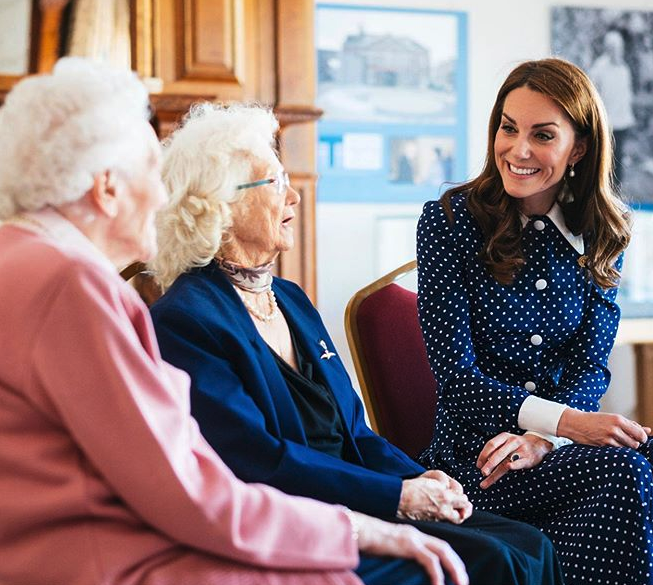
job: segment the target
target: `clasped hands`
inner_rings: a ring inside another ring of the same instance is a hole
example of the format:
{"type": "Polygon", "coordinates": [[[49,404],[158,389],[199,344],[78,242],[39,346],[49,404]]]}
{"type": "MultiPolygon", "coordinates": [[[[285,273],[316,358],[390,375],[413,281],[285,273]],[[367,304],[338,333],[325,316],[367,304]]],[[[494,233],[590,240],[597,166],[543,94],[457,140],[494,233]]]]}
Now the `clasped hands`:
{"type": "Polygon", "coordinates": [[[403,480],[400,501],[397,513],[398,518],[407,518],[413,520],[442,520],[460,524],[471,515],[473,507],[466,496],[460,483],[453,479],[443,472],[438,470],[429,470],[414,479],[403,480]]]}
{"type": "Polygon", "coordinates": [[[479,486],[483,489],[487,489],[495,483],[508,472],[519,469],[527,469],[537,466],[553,448],[552,443],[536,435],[519,435],[503,432],[487,442],[478,457],[476,464],[484,477],[479,486]]]}
{"type": "MultiPolygon", "coordinates": [[[[388,524],[376,519],[362,516],[366,523],[377,522],[377,528],[369,531],[365,530],[360,532],[359,545],[362,551],[380,554],[388,554],[408,558],[413,558],[424,566],[434,585],[445,585],[444,568],[455,585],[468,585],[469,581],[463,562],[447,542],[438,538],[424,534],[414,527],[403,524],[388,524]],[[389,530],[394,532],[386,535],[389,530]]],[[[397,517],[414,520],[446,520],[458,525],[469,517],[472,511],[472,506],[459,483],[440,470],[428,470],[416,478],[403,480],[397,517]]]]}
{"type": "MultiPolygon", "coordinates": [[[[571,439],[575,443],[596,446],[627,447],[636,449],[647,440],[652,431],[650,427],[643,427],[636,422],[618,414],[599,412],[586,412],[566,407],[558,423],[557,435],[571,439]]],[[[538,465],[553,448],[552,443],[536,435],[531,434],[519,435],[503,432],[487,442],[479,455],[476,464],[485,478],[479,485],[485,490],[495,483],[509,471],[532,468],[538,465]]]]}

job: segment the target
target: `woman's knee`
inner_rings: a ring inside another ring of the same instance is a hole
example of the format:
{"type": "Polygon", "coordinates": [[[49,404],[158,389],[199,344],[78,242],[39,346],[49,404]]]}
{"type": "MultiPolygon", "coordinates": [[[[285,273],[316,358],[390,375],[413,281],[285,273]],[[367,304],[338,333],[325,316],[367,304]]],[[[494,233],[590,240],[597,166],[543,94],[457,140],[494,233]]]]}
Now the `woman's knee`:
{"type": "Polygon", "coordinates": [[[615,506],[642,511],[642,506],[647,506],[652,504],[653,469],[651,463],[645,455],[635,450],[623,447],[619,448],[605,447],[602,456],[595,461],[595,469],[589,472],[593,475],[594,487],[593,491],[596,497],[606,500],[612,501],[615,506]]]}
{"type": "Polygon", "coordinates": [[[627,482],[638,488],[642,485],[651,485],[653,481],[653,472],[651,464],[645,455],[636,450],[624,447],[620,448],[609,448],[609,454],[607,458],[609,462],[607,466],[610,472],[608,479],[614,477],[623,479],[627,482]]]}
{"type": "MultiPolygon", "coordinates": [[[[552,574],[559,570],[555,550],[550,540],[538,529],[528,524],[511,521],[512,529],[511,534],[479,535],[472,554],[465,558],[471,583],[483,583],[503,585],[541,582],[539,576],[552,574]]],[[[543,582],[550,583],[546,578],[543,582]]]]}

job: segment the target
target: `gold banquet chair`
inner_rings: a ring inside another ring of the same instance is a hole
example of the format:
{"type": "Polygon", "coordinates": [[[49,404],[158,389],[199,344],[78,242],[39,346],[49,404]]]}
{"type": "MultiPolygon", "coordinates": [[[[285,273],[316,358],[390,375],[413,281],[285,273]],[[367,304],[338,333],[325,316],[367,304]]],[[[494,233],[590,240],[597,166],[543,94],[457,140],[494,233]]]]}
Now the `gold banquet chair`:
{"type": "Polygon", "coordinates": [[[416,294],[396,282],[417,269],[414,259],[357,292],[348,303],[345,314],[345,327],[347,338],[369,418],[374,430],[413,457],[430,444],[432,438],[437,394],[437,385],[429,366],[418,318],[416,294]]]}

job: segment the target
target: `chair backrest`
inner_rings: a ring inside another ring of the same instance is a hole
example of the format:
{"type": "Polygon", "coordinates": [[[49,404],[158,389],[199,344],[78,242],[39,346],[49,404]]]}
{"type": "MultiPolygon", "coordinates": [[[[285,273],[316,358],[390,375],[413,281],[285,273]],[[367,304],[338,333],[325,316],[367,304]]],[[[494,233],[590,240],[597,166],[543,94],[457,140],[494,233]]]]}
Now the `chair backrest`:
{"type": "Polygon", "coordinates": [[[413,457],[431,442],[433,431],[437,393],[437,385],[430,369],[418,318],[416,294],[395,283],[399,278],[416,269],[416,261],[408,263],[357,292],[348,303],[345,315],[345,327],[348,341],[371,425],[375,431],[413,457]]]}
{"type": "Polygon", "coordinates": [[[121,270],[120,274],[124,280],[128,282],[134,287],[148,307],[156,301],[161,296],[162,292],[158,285],[144,263],[140,262],[134,262],[121,270]]]}

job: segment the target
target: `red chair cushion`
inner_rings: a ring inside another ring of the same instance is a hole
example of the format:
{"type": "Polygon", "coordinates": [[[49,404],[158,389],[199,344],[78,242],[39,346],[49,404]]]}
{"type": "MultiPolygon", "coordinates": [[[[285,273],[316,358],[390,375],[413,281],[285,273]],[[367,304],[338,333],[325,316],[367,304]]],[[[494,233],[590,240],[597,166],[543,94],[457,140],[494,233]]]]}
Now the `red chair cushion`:
{"type": "Polygon", "coordinates": [[[382,433],[387,439],[413,457],[429,444],[432,438],[437,394],[437,385],[430,368],[418,318],[416,294],[396,284],[392,283],[371,294],[360,303],[357,313],[357,324],[361,351],[366,364],[371,384],[369,389],[377,406],[377,415],[382,433]]]}

